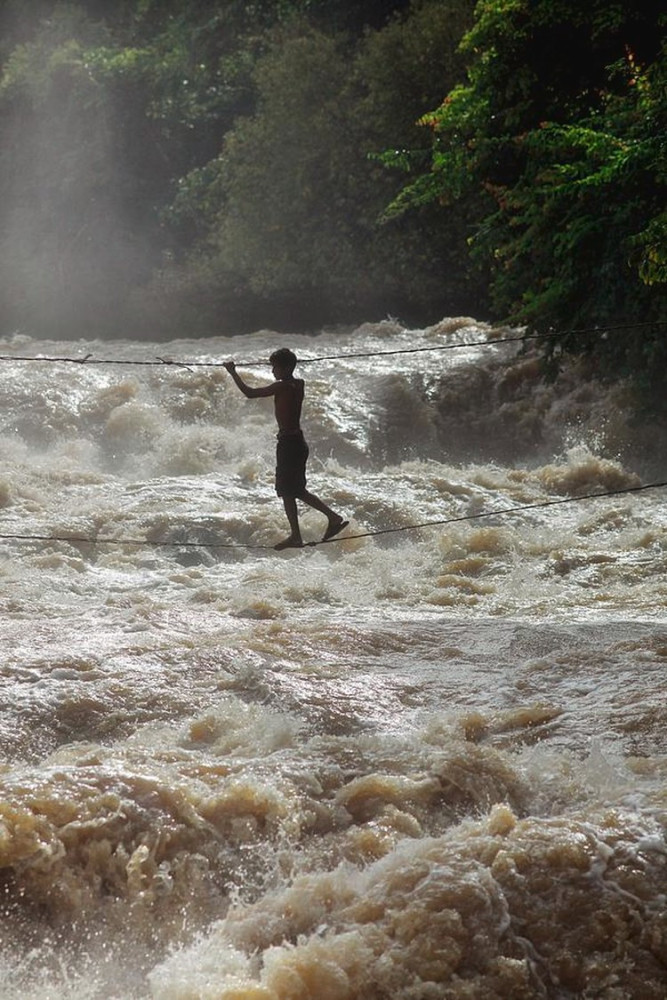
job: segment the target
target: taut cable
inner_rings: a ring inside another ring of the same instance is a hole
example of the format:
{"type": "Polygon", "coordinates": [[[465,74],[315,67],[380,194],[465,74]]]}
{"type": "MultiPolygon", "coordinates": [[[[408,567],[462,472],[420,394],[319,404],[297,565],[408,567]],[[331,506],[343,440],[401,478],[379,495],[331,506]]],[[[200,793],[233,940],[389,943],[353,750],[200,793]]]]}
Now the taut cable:
{"type": "MultiPolygon", "coordinates": [[[[391,356],[462,349],[469,347],[490,347],[502,344],[555,339],[571,336],[581,336],[591,334],[603,334],[619,330],[666,326],[667,321],[656,321],[645,323],[575,329],[542,333],[527,333],[509,337],[502,337],[465,342],[376,351],[344,353],[303,358],[299,358],[299,365],[329,361],[391,356]]],[[[180,360],[158,357],[153,359],[97,358],[90,354],[80,357],[54,356],[0,355],[0,362],[70,363],[81,365],[109,365],[151,367],[206,368],[221,368],[226,363],[220,361],[180,360]]],[[[238,367],[251,367],[268,365],[267,358],[235,362],[238,367]]]]}
{"type": "MultiPolygon", "coordinates": [[[[580,502],[587,500],[620,496],[666,487],[667,481],[660,481],[616,490],[584,494],[574,497],[568,497],[522,505],[502,509],[427,521],[333,537],[329,539],[305,543],[303,547],[314,547],[326,544],[340,543],[352,540],[398,533],[488,518],[515,514],[524,511],[580,502]]],[[[272,550],[274,546],[265,544],[245,543],[227,543],[157,540],[126,538],[89,537],[70,534],[57,535],[17,533],[0,533],[0,540],[65,542],[81,544],[181,548],[267,550],[272,550]]]]}

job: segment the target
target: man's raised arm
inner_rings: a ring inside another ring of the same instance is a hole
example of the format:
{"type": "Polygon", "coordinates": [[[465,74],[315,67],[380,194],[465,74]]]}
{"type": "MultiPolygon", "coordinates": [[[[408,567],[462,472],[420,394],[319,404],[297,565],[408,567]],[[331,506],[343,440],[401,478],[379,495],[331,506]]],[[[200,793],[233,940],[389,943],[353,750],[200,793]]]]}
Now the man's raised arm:
{"type": "Polygon", "coordinates": [[[278,383],[274,382],[268,385],[256,387],[249,386],[241,377],[237,372],[235,362],[231,361],[227,361],[222,366],[227,370],[242,393],[248,398],[266,397],[275,395],[278,383]]]}

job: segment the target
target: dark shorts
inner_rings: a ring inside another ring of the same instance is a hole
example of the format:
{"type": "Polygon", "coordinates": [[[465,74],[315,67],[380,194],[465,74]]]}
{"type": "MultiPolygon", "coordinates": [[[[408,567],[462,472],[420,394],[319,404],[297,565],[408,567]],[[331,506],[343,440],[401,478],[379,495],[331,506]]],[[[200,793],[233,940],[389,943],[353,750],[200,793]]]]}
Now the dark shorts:
{"type": "Polygon", "coordinates": [[[309,452],[308,446],[302,433],[278,436],[276,452],[276,464],[275,487],[277,495],[283,497],[299,497],[306,488],[306,464],[309,452]]]}

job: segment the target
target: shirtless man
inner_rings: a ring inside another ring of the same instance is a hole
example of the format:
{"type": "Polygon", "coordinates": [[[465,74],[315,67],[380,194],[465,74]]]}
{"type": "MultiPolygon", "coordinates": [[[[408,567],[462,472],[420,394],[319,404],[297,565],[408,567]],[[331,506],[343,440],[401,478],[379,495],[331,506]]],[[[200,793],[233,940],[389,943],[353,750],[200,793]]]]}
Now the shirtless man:
{"type": "Polygon", "coordinates": [[[295,354],[285,347],[272,353],[270,360],[275,381],[269,385],[254,387],[247,385],[237,372],[234,361],[228,361],[224,365],[238,387],[247,398],[274,396],[274,410],[278,428],[275,487],[277,495],[282,497],[285,511],[291,530],[288,537],[273,547],[278,550],[303,546],[296,503],[297,499],[324,514],[329,520],[322,541],[327,541],[339,533],[349,522],[335,512],[316,496],[306,489],[306,466],[309,450],[301,429],[300,421],[304,392],[304,380],[294,378],[293,372],[297,362],[295,354]]]}

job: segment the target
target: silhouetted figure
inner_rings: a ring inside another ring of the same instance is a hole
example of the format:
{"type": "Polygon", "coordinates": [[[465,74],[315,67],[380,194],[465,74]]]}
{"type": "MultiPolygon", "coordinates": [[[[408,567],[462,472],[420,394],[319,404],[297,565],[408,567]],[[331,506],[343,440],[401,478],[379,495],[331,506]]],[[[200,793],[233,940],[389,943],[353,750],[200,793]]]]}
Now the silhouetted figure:
{"type": "Polygon", "coordinates": [[[278,425],[275,486],[277,495],[282,497],[285,511],[291,530],[288,537],[274,546],[278,550],[303,546],[296,503],[297,499],[325,515],[329,522],[322,540],[326,541],[339,533],[349,522],[334,511],[306,488],[306,464],[309,452],[300,424],[301,411],[304,395],[304,380],[295,378],[293,373],[297,362],[296,355],[289,349],[283,347],[269,356],[275,381],[267,385],[256,387],[248,386],[237,372],[234,361],[225,362],[224,366],[246,397],[253,398],[273,396],[275,417],[278,425]]]}

